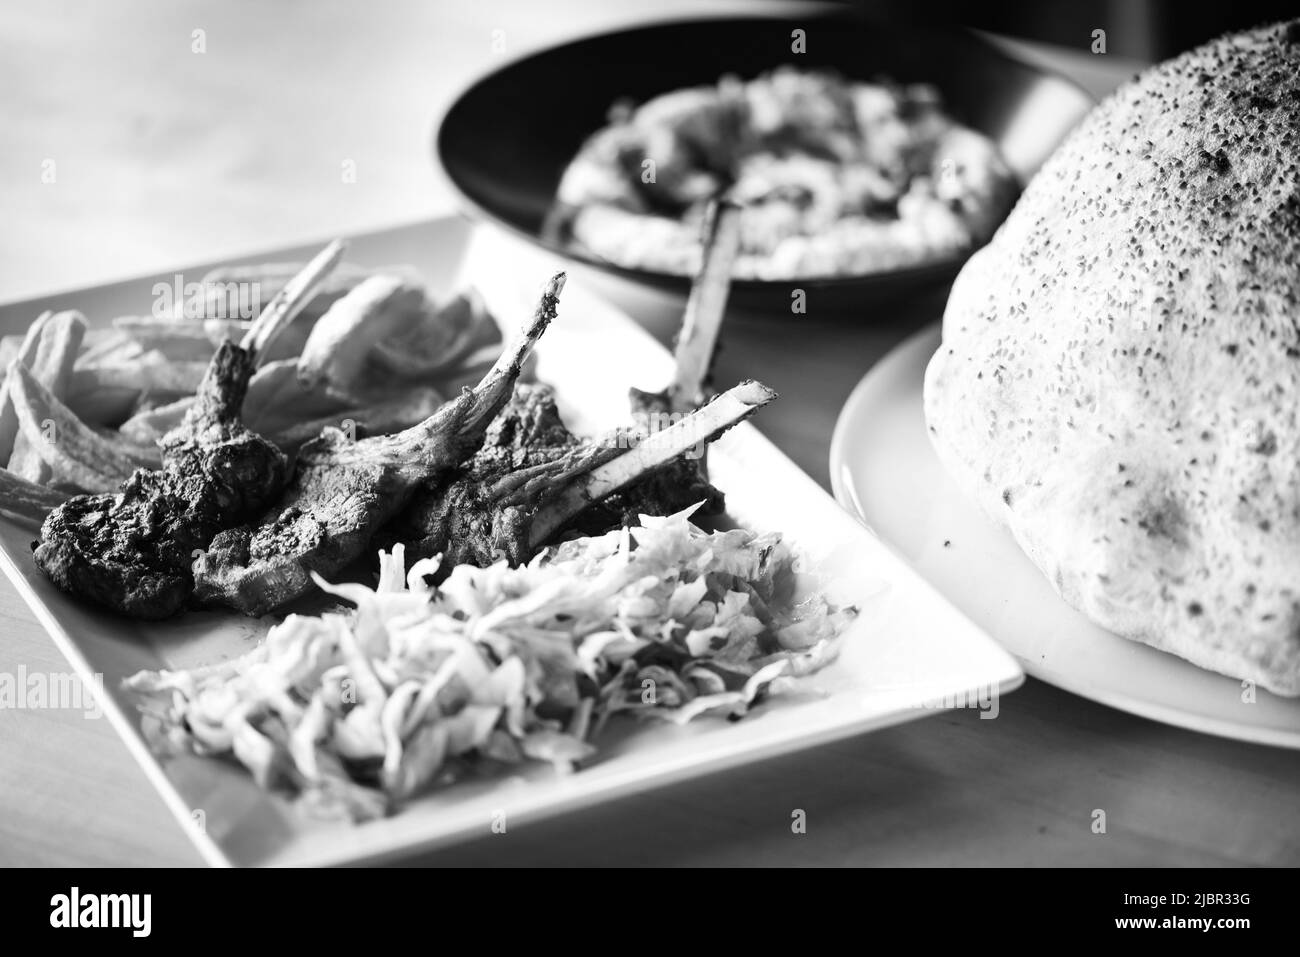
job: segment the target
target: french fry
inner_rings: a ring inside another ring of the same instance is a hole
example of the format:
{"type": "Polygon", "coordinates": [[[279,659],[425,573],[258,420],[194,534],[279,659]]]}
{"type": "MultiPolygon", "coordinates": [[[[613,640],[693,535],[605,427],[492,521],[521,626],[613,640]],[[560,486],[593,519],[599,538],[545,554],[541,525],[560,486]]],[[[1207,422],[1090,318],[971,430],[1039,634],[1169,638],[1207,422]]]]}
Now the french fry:
{"type": "Polygon", "coordinates": [[[21,362],[15,361],[9,370],[9,390],[18,419],[20,432],[51,469],[52,484],[69,486],[88,492],[113,492],[138,466],[127,453],[83,423],[38,380],[21,362]]]}
{"type": "Polygon", "coordinates": [[[18,418],[18,429],[51,469],[51,484],[71,486],[84,492],[114,492],[138,465],[129,454],[87,425],[37,380],[25,365],[16,361],[9,369],[9,390],[18,418]]]}
{"type": "Polygon", "coordinates": [[[298,362],[298,378],[305,388],[315,388],[327,381],[336,387],[347,388],[353,384],[361,372],[371,347],[377,342],[400,335],[416,327],[422,311],[427,309],[427,300],[422,287],[398,276],[378,275],[368,278],[339,300],[317,321],[308,338],[298,362]]]}
{"type": "Polygon", "coordinates": [[[82,348],[77,358],[75,367],[83,367],[103,363],[120,363],[134,360],[146,350],[136,341],[121,330],[110,329],[88,329],[83,339],[82,348]]]}
{"type": "MultiPolygon", "coordinates": [[[[120,432],[127,440],[142,444],[156,442],[180,423],[195,400],[193,395],[187,395],[147,408],[137,408],[119,427],[120,432]]],[[[274,408],[279,399],[277,392],[283,381],[294,382],[296,362],[292,360],[283,360],[267,365],[257,371],[252,378],[244,409],[249,410],[256,408],[274,408]]],[[[256,431],[260,431],[246,413],[244,422],[256,431]]]]}
{"type": "Polygon", "coordinates": [[[32,375],[58,397],[67,392],[70,377],[87,329],[85,317],[75,311],[58,312],[49,318],[41,331],[34,358],[30,363],[25,363],[32,375]]]}
{"type": "MultiPolygon", "coordinates": [[[[139,345],[141,349],[157,349],[176,361],[190,361],[210,358],[219,344],[226,338],[238,341],[252,324],[241,320],[161,318],[150,316],[123,316],[114,320],[115,326],[139,345]]],[[[268,360],[295,357],[301,353],[309,334],[314,318],[309,321],[297,320],[268,347],[265,354],[268,360]]]]}
{"type": "Polygon", "coordinates": [[[123,316],[113,320],[114,329],[118,330],[140,345],[142,350],[155,351],[175,362],[208,362],[219,345],[227,339],[237,340],[247,332],[252,323],[239,320],[158,318],[153,316],[123,316]]]}
{"type": "MultiPolygon", "coordinates": [[[[267,363],[252,376],[243,407],[243,420],[249,428],[265,435],[290,428],[294,423],[330,416],[349,407],[350,403],[344,398],[333,396],[323,391],[303,389],[298,383],[296,375],[297,363],[295,359],[284,359],[267,363]]],[[[135,412],[121,424],[120,431],[127,439],[139,443],[155,442],[179,424],[194,401],[193,396],[185,396],[165,404],[135,412]]]]}
{"type": "Polygon", "coordinates": [[[71,388],[65,401],[77,416],[89,424],[106,425],[116,424],[131,413],[138,403],[139,393],[136,388],[123,388],[119,385],[99,387],[92,382],[93,372],[85,372],[103,366],[122,367],[140,361],[146,350],[140,344],[119,330],[89,330],[85,340],[90,344],[84,347],[74,366],[74,377],[81,372],[77,386],[71,388]]]}
{"type": "MultiPolygon", "coordinates": [[[[203,295],[177,303],[170,320],[180,323],[245,321],[242,317],[255,318],[282,291],[289,281],[302,272],[306,263],[270,263],[257,265],[220,267],[207,273],[201,281],[203,295]]],[[[291,326],[264,350],[263,359],[267,361],[297,356],[301,353],[313,324],[340,298],[365,279],[371,271],[353,264],[338,263],[321,279],[291,326]]]]}
{"type": "MultiPolygon", "coordinates": [[[[111,328],[84,333],[84,346],[51,384],[33,369],[51,316],[42,316],[25,335],[0,338],[0,359],[24,359],[25,371],[13,370],[14,398],[7,380],[0,381],[0,462],[18,448],[20,474],[90,491],[113,490],[136,467],[158,467],[161,457],[156,442],[182,422],[215,349],[224,340],[246,338],[251,322],[243,316],[252,285],[253,315],[264,310],[302,268],[299,263],[217,268],[204,277],[200,295],[178,303],[172,315],[121,316],[111,328]]],[[[473,384],[494,360],[502,336],[476,291],[468,289],[434,310],[417,279],[406,268],[378,272],[338,262],[337,253],[313,286],[302,291],[305,304],[288,332],[260,351],[264,362],[252,378],[243,410],[247,425],[291,450],[329,426],[354,427],[368,434],[401,430],[429,416],[460,383],[473,384]]],[[[42,369],[47,372],[56,356],[66,361],[70,352],[53,330],[42,369]]]]}
{"type": "Polygon", "coordinates": [[[111,427],[128,419],[140,410],[142,394],[137,390],[114,386],[95,387],[91,385],[70,396],[67,405],[78,417],[89,424],[111,427]]]}
{"type": "MultiPolygon", "coordinates": [[[[278,294],[292,278],[301,273],[306,263],[290,262],[216,267],[199,280],[204,293],[199,297],[177,304],[176,318],[186,319],[205,318],[252,318],[278,294]],[[244,316],[250,304],[255,304],[254,315],[244,316]]],[[[332,304],[371,275],[371,271],[355,264],[340,263],[320,285],[304,308],[300,318],[308,324],[323,315],[332,304]]]]}
{"type": "Polygon", "coordinates": [[[67,404],[90,421],[102,424],[117,423],[133,414],[142,396],[162,397],[165,401],[194,394],[206,370],[208,362],[171,362],[161,353],[154,350],[144,353],[133,362],[89,365],[74,369],[67,404]]]}
{"type": "MultiPolygon", "coordinates": [[[[291,280],[302,275],[306,263],[270,263],[217,267],[200,279],[198,294],[177,295],[171,311],[163,316],[123,316],[114,324],[133,333],[147,348],[155,348],[179,362],[207,358],[225,338],[235,339],[282,293],[291,280]],[[204,336],[214,347],[202,353],[204,336]]],[[[299,355],[311,325],[337,300],[371,273],[363,267],[337,262],[343,247],[330,251],[333,259],[312,282],[300,307],[302,317],[264,350],[263,360],[299,355]]]]}
{"type": "MultiPolygon", "coordinates": [[[[12,400],[9,395],[9,377],[6,373],[6,378],[0,389],[0,462],[7,463],[11,457],[18,430],[18,421],[12,400]]],[[[27,366],[34,361],[42,330],[54,313],[47,311],[39,316],[28,329],[19,347],[16,359],[11,361],[6,370],[12,369],[14,360],[27,366]]]]}
{"type": "Polygon", "coordinates": [[[490,346],[499,348],[503,336],[476,289],[469,288],[459,293],[437,310],[426,310],[416,328],[399,339],[376,342],[371,353],[370,362],[385,373],[407,379],[427,381],[432,377],[453,368],[470,354],[490,346]]]}
{"type": "MultiPolygon", "coordinates": [[[[86,321],[80,313],[70,311],[54,314],[43,324],[32,361],[23,365],[34,380],[44,386],[55,399],[60,401],[68,394],[70,377],[86,330],[86,321]]],[[[8,470],[19,477],[40,484],[47,484],[53,473],[31,444],[30,439],[20,430],[15,437],[13,450],[7,466],[8,470]]]]}
{"type": "Polygon", "coordinates": [[[0,337],[0,369],[7,370],[11,362],[19,356],[23,342],[27,339],[26,332],[22,334],[13,334],[0,337]]]}
{"type": "Polygon", "coordinates": [[[186,396],[165,404],[137,411],[120,424],[118,432],[127,440],[139,444],[148,444],[161,439],[166,433],[180,424],[186,412],[194,403],[194,396],[186,396]]]}
{"type": "Polygon", "coordinates": [[[295,423],[332,416],[356,403],[323,390],[305,389],[297,379],[297,360],[278,360],[259,369],[250,384],[243,408],[244,421],[252,430],[268,435],[290,428],[295,423]]]}
{"type": "Polygon", "coordinates": [[[48,513],[70,497],[69,493],[36,484],[20,478],[4,469],[0,469],[0,512],[34,527],[39,528],[48,513]]]}
{"type": "Polygon", "coordinates": [[[97,425],[83,423],[94,432],[118,450],[138,468],[159,469],[162,463],[162,450],[156,442],[137,443],[123,436],[119,430],[97,425]]]}
{"type": "Polygon", "coordinates": [[[254,325],[238,343],[239,347],[252,354],[255,369],[263,366],[269,358],[268,349],[293,323],[339,265],[347,248],[347,241],[337,237],[322,250],[285,284],[261,309],[254,325]]]}
{"type": "MultiPolygon", "coordinates": [[[[244,422],[255,431],[264,431],[263,423],[258,422],[254,410],[292,416],[296,410],[293,400],[303,391],[296,385],[296,360],[290,359],[267,363],[252,376],[244,405],[244,422]]],[[[154,443],[182,422],[185,414],[194,403],[194,396],[189,394],[146,408],[136,408],[118,427],[124,438],[137,443],[154,443]]],[[[326,410],[343,407],[343,403],[333,402],[326,410]]]]}
{"type": "Polygon", "coordinates": [[[209,364],[205,361],[181,362],[171,361],[161,352],[152,350],[144,353],[134,363],[93,364],[74,369],[72,376],[72,394],[109,387],[132,389],[138,392],[188,394],[194,394],[209,364]]]}

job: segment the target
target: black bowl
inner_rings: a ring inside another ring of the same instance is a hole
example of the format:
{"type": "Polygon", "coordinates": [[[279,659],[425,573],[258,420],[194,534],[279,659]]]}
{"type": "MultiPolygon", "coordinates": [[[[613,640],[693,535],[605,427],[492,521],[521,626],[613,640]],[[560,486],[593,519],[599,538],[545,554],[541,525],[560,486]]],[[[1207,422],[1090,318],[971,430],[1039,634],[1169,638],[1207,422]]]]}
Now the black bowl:
{"type": "MultiPolygon", "coordinates": [[[[747,79],[783,64],[834,69],[850,79],[869,80],[884,76],[903,82],[927,82],[939,87],[948,110],[959,120],[994,139],[1023,186],[1095,101],[1072,82],[1011,58],[971,31],[880,23],[849,12],[814,12],[795,18],[756,17],[678,21],[620,31],[571,42],[515,61],[479,80],[457,99],[438,128],[435,150],[445,172],[471,212],[563,257],[636,282],[686,294],[688,280],[668,273],[622,267],[565,247],[543,230],[562,172],[587,137],[605,124],[610,104],[623,97],[639,102],[680,87],[712,83],[728,72],[747,79]],[[806,52],[792,53],[792,31],[805,30],[806,52]]],[[[847,277],[734,282],[731,295],[737,306],[764,311],[790,309],[792,288],[802,288],[819,309],[852,309],[951,281],[965,255],[926,265],[847,277]]]]}

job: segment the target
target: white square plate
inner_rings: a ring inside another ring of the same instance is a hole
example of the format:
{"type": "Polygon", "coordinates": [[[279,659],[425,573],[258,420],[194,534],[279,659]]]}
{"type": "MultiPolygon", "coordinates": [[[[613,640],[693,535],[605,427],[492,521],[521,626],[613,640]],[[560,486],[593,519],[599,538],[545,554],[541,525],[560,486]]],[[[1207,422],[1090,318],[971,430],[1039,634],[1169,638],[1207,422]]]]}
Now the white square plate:
{"type": "MultiPolygon", "coordinates": [[[[750,424],[728,432],[709,455],[712,478],[726,493],[730,513],[746,527],[782,531],[823,575],[832,598],[862,608],[837,662],[787,695],[775,696],[739,722],[701,721],[686,727],[611,721],[593,765],[566,777],[539,765],[508,777],[462,782],[418,799],[390,818],[356,826],[308,821],[280,797],[263,792],[234,764],[189,757],[158,761],[144,744],[134,703],[119,689],[122,679],[141,669],[193,666],[233,657],[256,645],[269,623],[221,613],[193,614],[165,623],[133,622],[75,602],[52,586],[32,563],[30,531],[0,517],[0,563],[82,677],[102,676],[102,704],[110,719],[207,860],[218,865],[313,865],[371,861],[417,851],[491,828],[493,820],[524,821],[930,714],[943,705],[981,700],[1017,688],[1024,676],[1014,660],[891,553],[750,424]]],[[[663,387],[671,366],[668,353],[628,317],[571,281],[563,293],[558,317],[539,345],[539,377],[555,386],[571,427],[584,432],[617,423],[626,410],[627,386],[663,387]]],[[[348,258],[366,265],[409,263],[421,268],[435,291],[472,282],[507,328],[521,319],[556,262],[450,218],[354,239],[348,258]]],[[[0,332],[18,332],[46,305],[82,309],[93,323],[148,309],[156,276],[0,309],[0,332]]],[[[312,248],[246,257],[249,262],[303,258],[312,248]]]]}

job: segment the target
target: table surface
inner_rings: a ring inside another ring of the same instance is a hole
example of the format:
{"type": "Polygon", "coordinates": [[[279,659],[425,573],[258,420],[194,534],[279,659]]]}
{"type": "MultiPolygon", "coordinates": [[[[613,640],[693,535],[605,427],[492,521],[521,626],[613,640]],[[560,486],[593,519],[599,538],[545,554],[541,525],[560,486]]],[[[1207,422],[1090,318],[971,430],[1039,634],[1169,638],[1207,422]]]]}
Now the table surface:
{"type": "MultiPolygon", "coordinates": [[[[534,6],[493,3],[349,5],[342,2],[248,6],[190,2],[151,6],[120,0],[111,5],[80,2],[9,4],[0,15],[0,87],[6,100],[8,149],[0,150],[0,206],[10,227],[0,237],[0,299],[9,301],[303,241],[424,219],[451,208],[451,195],[428,164],[428,135],[437,114],[471,77],[501,61],[494,35],[510,55],[569,36],[654,16],[747,9],[751,4],[657,0],[605,6],[568,0],[534,6]],[[339,183],[340,164],[351,160],[357,181],[339,183]],[[206,52],[193,52],[201,29],[206,52]]],[[[1300,830],[1292,813],[1300,792],[1300,755],[1203,736],[1122,714],[1031,680],[1003,701],[996,721],[962,710],[648,793],[450,848],[413,864],[811,865],[1294,864],[1300,861],[1300,830]],[[793,808],[807,812],[807,833],[791,834],[793,808]],[[1106,833],[1092,832],[1097,809],[1106,811],[1106,833]]],[[[202,862],[108,724],[69,710],[6,710],[0,717],[0,865],[194,865],[202,862]]],[[[884,309],[869,324],[809,313],[797,323],[753,320],[731,323],[719,375],[762,377],[785,396],[758,425],[825,486],[829,437],[839,407],[869,365],[942,309],[939,293],[884,309]]],[[[63,673],[69,666],[11,586],[0,582],[0,668],[63,673]]],[[[1076,52],[1015,45],[1019,54],[1049,63],[1101,94],[1131,73],[1134,65],[1087,55],[1087,37],[1076,52]]]]}

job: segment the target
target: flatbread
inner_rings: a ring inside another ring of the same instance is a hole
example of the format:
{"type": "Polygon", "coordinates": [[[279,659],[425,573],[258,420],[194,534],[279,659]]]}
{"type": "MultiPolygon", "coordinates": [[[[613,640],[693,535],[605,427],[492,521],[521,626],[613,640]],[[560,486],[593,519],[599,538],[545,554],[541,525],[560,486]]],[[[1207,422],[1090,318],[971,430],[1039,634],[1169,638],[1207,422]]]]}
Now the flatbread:
{"type": "Polygon", "coordinates": [[[1066,601],[1105,628],[1286,696],[1300,693],[1300,26],[1300,20],[1221,38],[1144,73],[1098,107],[1045,165],[990,244],[970,259],[954,286],[944,318],[943,344],[927,369],[924,400],[932,441],[949,471],[995,521],[1006,526],[1066,601]]]}

